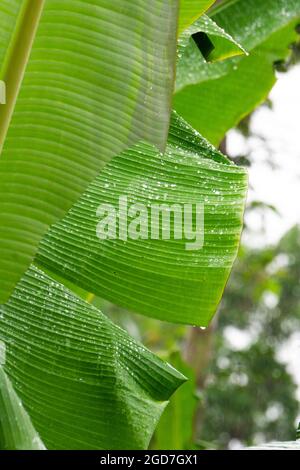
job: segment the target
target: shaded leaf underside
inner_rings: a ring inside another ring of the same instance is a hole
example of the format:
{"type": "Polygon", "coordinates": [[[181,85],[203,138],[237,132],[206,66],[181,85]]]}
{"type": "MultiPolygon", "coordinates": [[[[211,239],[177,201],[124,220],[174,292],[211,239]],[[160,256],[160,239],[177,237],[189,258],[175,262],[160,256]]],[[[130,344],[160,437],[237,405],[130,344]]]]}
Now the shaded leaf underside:
{"type": "Polygon", "coordinates": [[[33,426],[28,415],[23,406],[2,366],[0,364],[0,450],[44,450],[45,448],[33,426]]]}
{"type": "Polygon", "coordinates": [[[179,352],[171,353],[170,360],[174,366],[182,371],[189,379],[178,391],[171,399],[163,414],[161,419],[155,432],[154,444],[156,449],[180,450],[187,449],[191,449],[192,442],[193,424],[195,414],[199,398],[195,395],[196,383],[195,371],[183,361],[179,352]]]}
{"type": "Polygon", "coordinates": [[[189,61],[187,60],[178,67],[176,94],[174,100],[174,107],[191,125],[217,146],[227,130],[234,126],[258,105],[265,100],[275,81],[273,62],[286,57],[289,53],[288,46],[298,39],[294,28],[300,21],[300,0],[270,0],[263,2],[259,0],[237,0],[221,7],[212,13],[212,19],[246,49],[249,53],[248,57],[228,59],[221,63],[206,63],[201,66],[201,60],[189,70],[189,61]]]}
{"type": "Polygon", "coordinates": [[[221,28],[208,16],[204,15],[180,35],[178,42],[178,56],[176,76],[176,90],[177,92],[186,86],[194,83],[198,83],[202,78],[209,79],[210,63],[246,53],[242,46],[238,43],[225,31],[221,28]]]}
{"type": "Polygon", "coordinates": [[[4,60],[8,46],[11,41],[11,36],[12,36],[16,20],[21,4],[20,0],[2,0],[0,6],[1,17],[0,40],[0,64],[2,64],[4,60]]]}

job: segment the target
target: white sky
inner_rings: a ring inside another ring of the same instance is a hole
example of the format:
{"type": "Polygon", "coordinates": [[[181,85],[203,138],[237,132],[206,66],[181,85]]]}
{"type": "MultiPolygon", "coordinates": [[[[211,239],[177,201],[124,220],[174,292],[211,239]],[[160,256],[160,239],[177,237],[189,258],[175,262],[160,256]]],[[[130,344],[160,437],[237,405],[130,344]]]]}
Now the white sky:
{"type": "MultiPolygon", "coordinates": [[[[257,245],[276,242],[293,225],[300,222],[300,66],[296,66],[287,73],[278,75],[279,78],[270,95],[273,105],[273,110],[265,106],[258,109],[254,115],[252,121],[251,128],[254,133],[263,137],[267,140],[263,142],[258,138],[251,138],[246,140],[236,131],[230,131],[228,138],[228,152],[233,156],[242,154],[248,151],[252,153],[254,163],[249,169],[249,177],[250,187],[248,201],[261,200],[276,207],[280,213],[280,217],[271,211],[267,211],[266,224],[266,233],[248,236],[244,236],[244,241],[252,245],[257,245]],[[266,158],[277,166],[275,170],[266,161],[266,158]]],[[[254,230],[259,228],[260,218],[253,215],[246,220],[250,227],[254,230]]]]}

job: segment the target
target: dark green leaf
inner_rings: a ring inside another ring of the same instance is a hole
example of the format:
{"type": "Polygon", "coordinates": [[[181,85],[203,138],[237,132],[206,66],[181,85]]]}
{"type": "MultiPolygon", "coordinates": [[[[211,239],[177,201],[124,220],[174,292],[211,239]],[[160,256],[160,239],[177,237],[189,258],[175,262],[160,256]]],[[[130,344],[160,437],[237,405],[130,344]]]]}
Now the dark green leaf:
{"type": "Polygon", "coordinates": [[[243,168],[235,166],[175,115],[171,126],[169,142],[165,155],[160,154],[153,146],[141,143],[112,159],[62,221],[53,226],[42,241],[37,257],[39,266],[64,277],[73,283],[115,303],[143,314],[164,320],[206,326],[215,312],[236,255],[242,226],[244,204],[247,187],[247,175],[243,168]],[[166,204],[170,207],[176,204],[204,204],[204,227],[197,227],[199,239],[204,234],[204,247],[186,250],[187,239],[152,239],[149,217],[146,239],[120,239],[116,231],[116,239],[99,240],[96,234],[97,223],[101,220],[96,211],[101,203],[111,204],[118,210],[120,196],[127,196],[128,207],[140,202],[149,209],[152,204],[166,204]]]}
{"type": "Polygon", "coordinates": [[[146,448],[160,416],[174,390],[184,381],[184,377],[133,340],[122,330],[111,323],[99,310],[77,298],[62,285],[54,281],[32,266],[18,284],[8,303],[0,309],[0,338],[6,346],[5,370],[33,423],[48,449],[139,449],[146,448]]]}
{"type": "MultiPolygon", "coordinates": [[[[0,365],[0,450],[44,450],[45,448],[33,426],[28,415],[23,406],[21,401],[14,390],[10,381],[3,369],[2,365],[0,365]]],[[[2,344],[4,347],[4,343],[0,343],[0,350],[2,344]]]]}
{"type": "MultiPolygon", "coordinates": [[[[188,74],[188,61],[178,67],[177,84],[177,91],[174,102],[175,109],[196,129],[217,146],[227,130],[234,126],[257,106],[264,101],[275,82],[273,63],[279,59],[285,58],[289,53],[289,45],[297,40],[297,34],[294,28],[300,20],[300,0],[269,0],[262,2],[258,0],[236,0],[232,2],[227,2],[213,12],[212,19],[246,49],[250,53],[248,57],[229,59],[221,63],[207,63],[192,65],[188,74]]],[[[191,61],[195,63],[193,54],[191,61]]]]}

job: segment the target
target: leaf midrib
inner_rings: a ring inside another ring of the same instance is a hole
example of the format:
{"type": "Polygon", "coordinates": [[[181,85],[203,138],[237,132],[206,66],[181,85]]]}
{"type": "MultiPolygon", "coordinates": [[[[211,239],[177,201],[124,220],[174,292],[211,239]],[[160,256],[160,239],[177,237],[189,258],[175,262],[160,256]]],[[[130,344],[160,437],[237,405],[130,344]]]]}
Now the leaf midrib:
{"type": "Polygon", "coordinates": [[[25,71],[31,51],[33,43],[45,2],[45,0],[24,0],[19,13],[18,17],[5,58],[0,75],[1,79],[6,83],[6,104],[0,107],[0,154],[1,154],[16,102],[25,71]]]}

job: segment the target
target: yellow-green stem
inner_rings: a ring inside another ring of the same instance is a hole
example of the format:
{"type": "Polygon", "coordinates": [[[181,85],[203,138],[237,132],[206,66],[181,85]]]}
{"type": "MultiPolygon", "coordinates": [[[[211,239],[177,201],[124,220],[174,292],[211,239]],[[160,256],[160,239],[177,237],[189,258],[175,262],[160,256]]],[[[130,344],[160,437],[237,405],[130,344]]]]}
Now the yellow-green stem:
{"type": "Polygon", "coordinates": [[[17,20],[16,25],[11,42],[8,48],[4,63],[0,75],[0,79],[4,81],[6,85],[6,104],[0,106],[0,153],[2,150],[3,146],[15,105],[18,94],[25,71],[40,18],[44,6],[45,0],[24,0],[17,20]]]}

